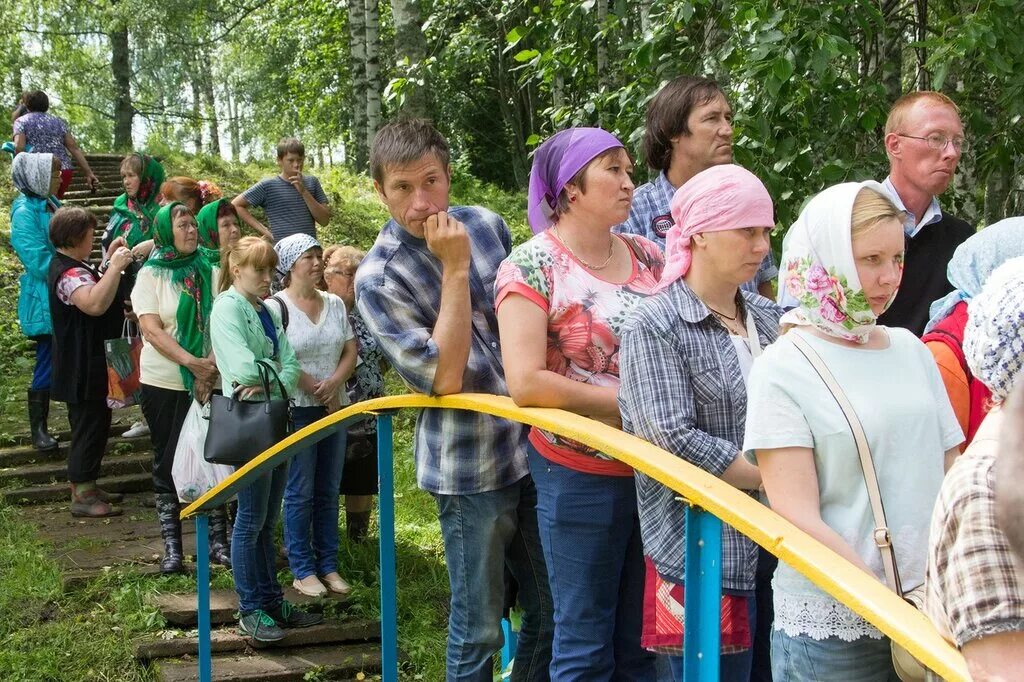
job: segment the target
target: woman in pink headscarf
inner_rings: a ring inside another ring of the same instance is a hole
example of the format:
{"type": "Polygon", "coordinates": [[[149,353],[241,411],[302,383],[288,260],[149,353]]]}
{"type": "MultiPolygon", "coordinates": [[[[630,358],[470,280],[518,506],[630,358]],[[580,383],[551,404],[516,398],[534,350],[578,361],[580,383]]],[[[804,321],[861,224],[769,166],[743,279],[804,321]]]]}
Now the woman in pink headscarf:
{"type": "MultiPolygon", "coordinates": [[[[495,297],[505,373],[511,397],[520,405],[564,408],[618,426],[619,333],[633,309],[654,291],[664,262],[659,247],[642,237],[613,234],[610,230],[628,217],[633,191],[632,164],[622,144],[612,135],[598,128],[572,128],[554,135],[535,152],[529,191],[529,220],[536,237],[513,250],[497,272],[495,297]]],[[[555,625],[550,672],[551,680],[654,680],[653,656],[640,647],[643,563],[632,468],[584,445],[535,428],[529,435],[528,462],[536,488],[538,525],[551,588],[555,625]]]]}
{"type": "MultiPolygon", "coordinates": [[[[769,248],[769,233],[774,224],[772,200],[762,183],[742,166],[718,165],[699,173],[678,189],[670,203],[674,225],[667,235],[666,264],[657,295],[641,303],[621,333],[619,402],[624,429],[754,495],[761,482],[757,469],[740,455],[746,408],[746,379],[755,357],[776,338],[781,309],[767,299],[739,288],[755,274],[769,248]]],[[[670,655],[674,675],[681,680],[684,504],[672,490],[638,472],[636,485],[648,576],[645,597],[644,645],[670,655]]],[[[756,624],[755,580],[758,546],[727,525],[722,533],[723,651],[720,662],[721,680],[750,680],[756,624]]]]}

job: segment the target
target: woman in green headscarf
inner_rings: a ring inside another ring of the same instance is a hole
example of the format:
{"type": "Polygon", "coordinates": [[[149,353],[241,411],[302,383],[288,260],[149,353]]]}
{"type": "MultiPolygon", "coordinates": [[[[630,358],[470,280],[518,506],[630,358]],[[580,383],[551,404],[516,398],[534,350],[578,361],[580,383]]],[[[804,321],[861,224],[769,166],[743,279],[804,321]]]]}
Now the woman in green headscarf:
{"type": "MultiPolygon", "coordinates": [[[[144,339],[140,362],[142,391],[141,407],[149,425],[154,452],[153,477],[157,508],[165,550],[160,569],[167,574],[183,570],[178,498],[171,474],[178,437],[193,398],[205,403],[217,378],[217,370],[211,354],[209,323],[219,270],[200,249],[195,217],[185,204],[173,202],[158,211],[152,224],[156,249],[140,270],[131,296],[133,309],[138,316],[144,339]]],[[[215,562],[230,565],[223,512],[211,517],[210,557],[215,562]]]]}
{"type": "Polygon", "coordinates": [[[221,262],[221,255],[222,249],[227,249],[241,237],[237,212],[230,200],[226,199],[218,199],[202,207],[197,216],[199,248],[205,254],[212,265],[219,266],[221,262]]]}
{"type": "Polygon", "coordinates": [[[153,224],[160,207],[157,201],[159,189],[165,178],[165,172],[162,166],[155,158],[138,153],[133,153],[122,161],[120,171],[125,192],[115,199],[112,212],[102,240],[105,249],[116,238],[123,237],[128,248],[132,249],[137,258],[147,258],[153,247],[153,224]]]}

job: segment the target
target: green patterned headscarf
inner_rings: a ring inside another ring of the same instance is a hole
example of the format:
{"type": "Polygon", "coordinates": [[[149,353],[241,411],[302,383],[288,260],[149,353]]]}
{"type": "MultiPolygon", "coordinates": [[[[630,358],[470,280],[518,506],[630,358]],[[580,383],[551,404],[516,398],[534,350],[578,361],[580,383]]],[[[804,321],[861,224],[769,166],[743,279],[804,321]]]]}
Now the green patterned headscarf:
{"type": "MultiPolygon", "coordinates": [[[[184,350],[196,357],[206,357],[210,350],[209,322],[214,294],[212,266],[205,254],[198,248],[192,254],[183,254],[175,248],[172,221],[172,211],[182,202],[173,202],[163,207],[157,212],[154,224],[155,240],[157,248],[145,263],[143,268],[153,268],[158,276],[170,277],[171,281],[181,292],[176,314],[177,327],[176,340],[184,350]]],[[[194,376],[185,366],[179,366],[186,390],[193,392],[194,376]]]]}
{"type": "Polygon", "coordinates": [[[197,216],[199,248],[205,254],[212,265],[219,266],[221,254],[220,249],[220,237],[217,222],[218,211],[222,202],[227,202],[227,199],[219,199],[202,207],[197,216]]]}
{"type": "Polygon", "coordinates": [[[129,248],[153,237],[152,224],[160,207],[157,201],[160,188],[165,179],[165,172],[162,166],[155,158],[137,153],[133,154],[140,159],[142,166],[139,189],[135,198],[131,198],[125,192],[115,199],[110,220],[114,225],[114,237],[124,236],[129,248]]]}

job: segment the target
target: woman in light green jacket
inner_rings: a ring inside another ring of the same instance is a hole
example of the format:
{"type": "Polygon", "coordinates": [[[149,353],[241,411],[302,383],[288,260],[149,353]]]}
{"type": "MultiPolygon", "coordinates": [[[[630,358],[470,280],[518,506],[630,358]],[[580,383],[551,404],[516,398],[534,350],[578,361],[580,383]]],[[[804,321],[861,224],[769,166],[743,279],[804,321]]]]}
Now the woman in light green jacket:
{"type": "MultiPolygon", "coordinates": [[[[221,269],[221,294],[215,301],[211,316],[211,339],[222,381],[222,392],[244,400],[259,399],[262,392],[257,366],[259,360],[270,360],[275,364],[286,392],[295,391],[301,369],[279,318],[263,305],[262,300],[269,292],[271,274],[278,257],[269,243],[257,237],[246,237],[234,244],[227,253],[221,269]]],[[[285,637],[282,628],[305,627],[322,622],[322,615],[301,612],[284,599],[282,589],[276,577],[274,531],[281,506],[286,477],[286,463],[258,478],[238,493],[238,508],[233,529],[231,557],[235,586],[239,599],[240,627],[243,633],[257,642],[273,642],[285,637]]],[[[276,395],[279,390],[274,381],[271,389],[276,395]]]]}

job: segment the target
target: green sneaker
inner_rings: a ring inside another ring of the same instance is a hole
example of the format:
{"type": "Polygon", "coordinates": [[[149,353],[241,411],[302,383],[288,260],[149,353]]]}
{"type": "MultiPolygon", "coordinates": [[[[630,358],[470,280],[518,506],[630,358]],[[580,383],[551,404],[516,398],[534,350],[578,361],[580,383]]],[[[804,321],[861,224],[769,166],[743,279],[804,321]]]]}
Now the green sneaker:
{"type": "Polygon", "coordinates": [[[323,615],[318,613],[309,613],[294,607],[288,600],[283,600],[278,606],[266,610],[266,612],[276,623],[281,628],[303,628],[312,626],[323,622],[323,615]]]}
{"type": "Polygon", "coordinates": [[[285,633],[268,613],[262,610],[256,610],[247,614],[239,616],[239,630],[241,635],[249,637],[256,643],[267,643],[279,641],[285,637],[285,633]]]}

